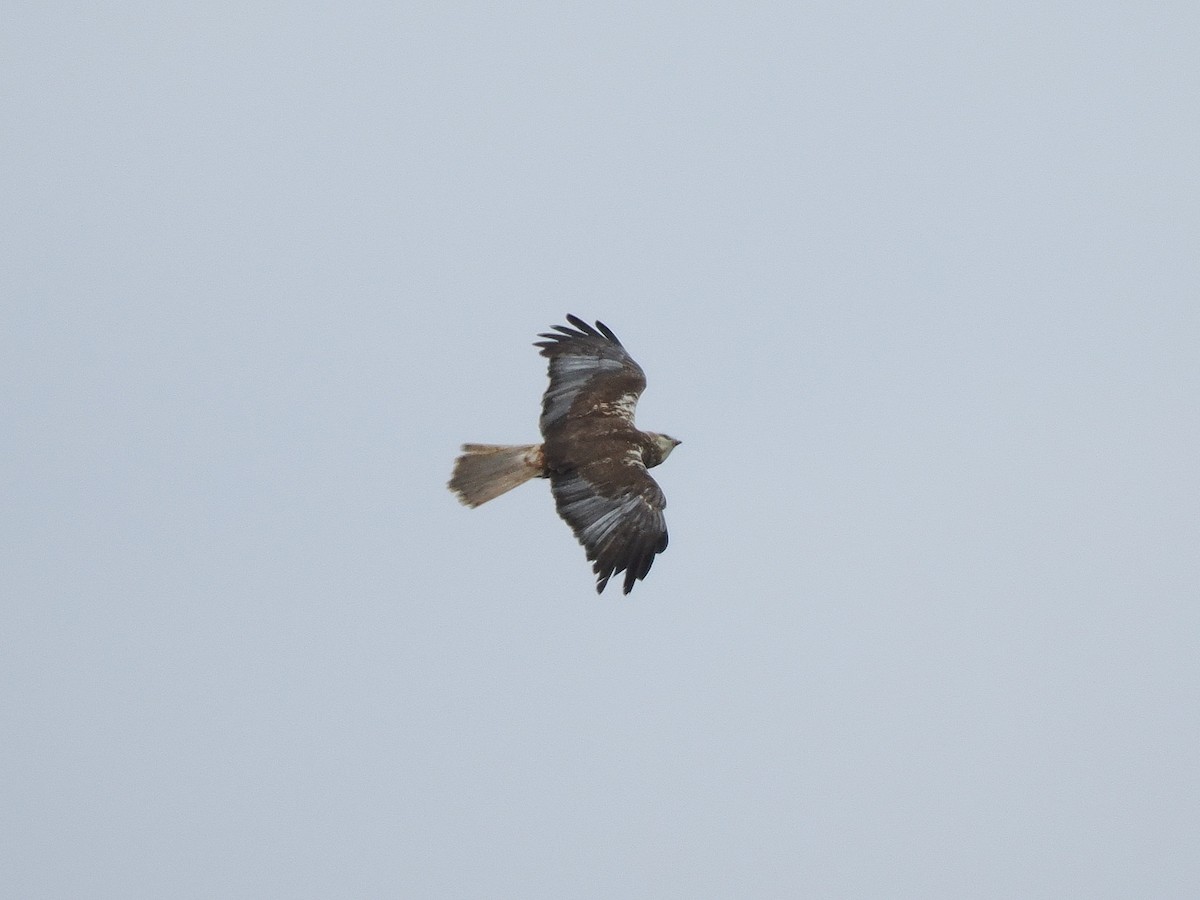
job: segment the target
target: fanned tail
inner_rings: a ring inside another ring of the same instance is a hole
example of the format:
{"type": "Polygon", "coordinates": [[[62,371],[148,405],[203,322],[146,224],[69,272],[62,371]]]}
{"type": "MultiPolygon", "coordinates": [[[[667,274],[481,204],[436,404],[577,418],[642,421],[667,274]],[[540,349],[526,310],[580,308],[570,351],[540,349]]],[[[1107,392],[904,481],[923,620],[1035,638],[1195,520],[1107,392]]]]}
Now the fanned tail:
{"type": "Polygon", "coordinates": [[[466,506],[476,507],[542,474],[544,469],[542,445],[500,445],[466,444],[462,446],[463,454],[457,458],[448,486],[466,506]]]}

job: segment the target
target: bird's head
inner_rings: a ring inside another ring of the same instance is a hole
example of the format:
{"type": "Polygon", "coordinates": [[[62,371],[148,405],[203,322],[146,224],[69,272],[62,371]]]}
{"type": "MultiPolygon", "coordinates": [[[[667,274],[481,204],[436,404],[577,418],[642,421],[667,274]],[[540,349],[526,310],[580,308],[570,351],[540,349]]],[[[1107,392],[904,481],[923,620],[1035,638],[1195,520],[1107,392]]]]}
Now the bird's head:
{"type": "Polygon", "coordinates": [[[681,441],[665,434],[656,434],[652,435],[654,441],[661,454],[661,460],[665,460],[670,454],[674,448],[682,443],[681,441]]]}

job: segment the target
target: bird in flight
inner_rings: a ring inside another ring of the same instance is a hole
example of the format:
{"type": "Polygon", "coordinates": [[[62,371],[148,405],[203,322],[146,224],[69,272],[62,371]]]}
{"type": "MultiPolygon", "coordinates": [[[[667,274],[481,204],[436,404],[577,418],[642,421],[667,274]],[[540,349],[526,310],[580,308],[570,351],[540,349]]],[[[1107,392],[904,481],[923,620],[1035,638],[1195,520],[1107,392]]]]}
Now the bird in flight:
{"type": "Polygon", "coordinates": [[[540,429],[544,443],[528,445],[464,444],[448,486],[466,506],[476,507],[535,477],[548,478],[559,515],[568,523],[593,565],[600,594],[612,576],[624,572],[623,592],[628,595],[637,580],[645,579],[657,555],[667,548],[668,534],[664,516],[666,497],[647,470],[661,464],[681,442],[668,435],[641,431],[634,426],[635,405],[646,386],[645,374],[609,328],[597,320],[594,327],[574,315],[566,316],[571,327],[556,325],[553,332],[540,334],[540,354],[549,359],[549,385],[543,397],[540,429]]]}

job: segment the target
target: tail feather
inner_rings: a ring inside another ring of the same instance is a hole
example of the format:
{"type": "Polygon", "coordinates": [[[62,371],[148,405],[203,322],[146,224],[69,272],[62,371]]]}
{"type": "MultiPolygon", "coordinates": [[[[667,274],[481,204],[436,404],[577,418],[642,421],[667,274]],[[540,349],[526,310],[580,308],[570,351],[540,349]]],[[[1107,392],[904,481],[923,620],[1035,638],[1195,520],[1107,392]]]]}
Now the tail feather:
{"type": "Polygon", "coordinates": [[[544,463],[541,445],[498,445],[466,444],[462,446],[463,454],[457,458],[449,487],[465,505],[476,507],[542,474],[544,463]]]}

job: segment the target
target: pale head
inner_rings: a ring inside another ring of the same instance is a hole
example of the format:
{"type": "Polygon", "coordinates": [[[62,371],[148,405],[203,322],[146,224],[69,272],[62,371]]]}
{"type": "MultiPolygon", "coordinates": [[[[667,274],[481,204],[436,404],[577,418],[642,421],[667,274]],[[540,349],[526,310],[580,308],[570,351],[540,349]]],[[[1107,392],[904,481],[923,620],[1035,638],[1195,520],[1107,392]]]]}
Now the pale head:
{"type": "Polygon", "coordinates": [[[661,459],[664,460],[668,457],[675,447],[681,444],[681,441],[665,434],[654,433],[652,436],[654,442],[661,453],[661,459]]]}

